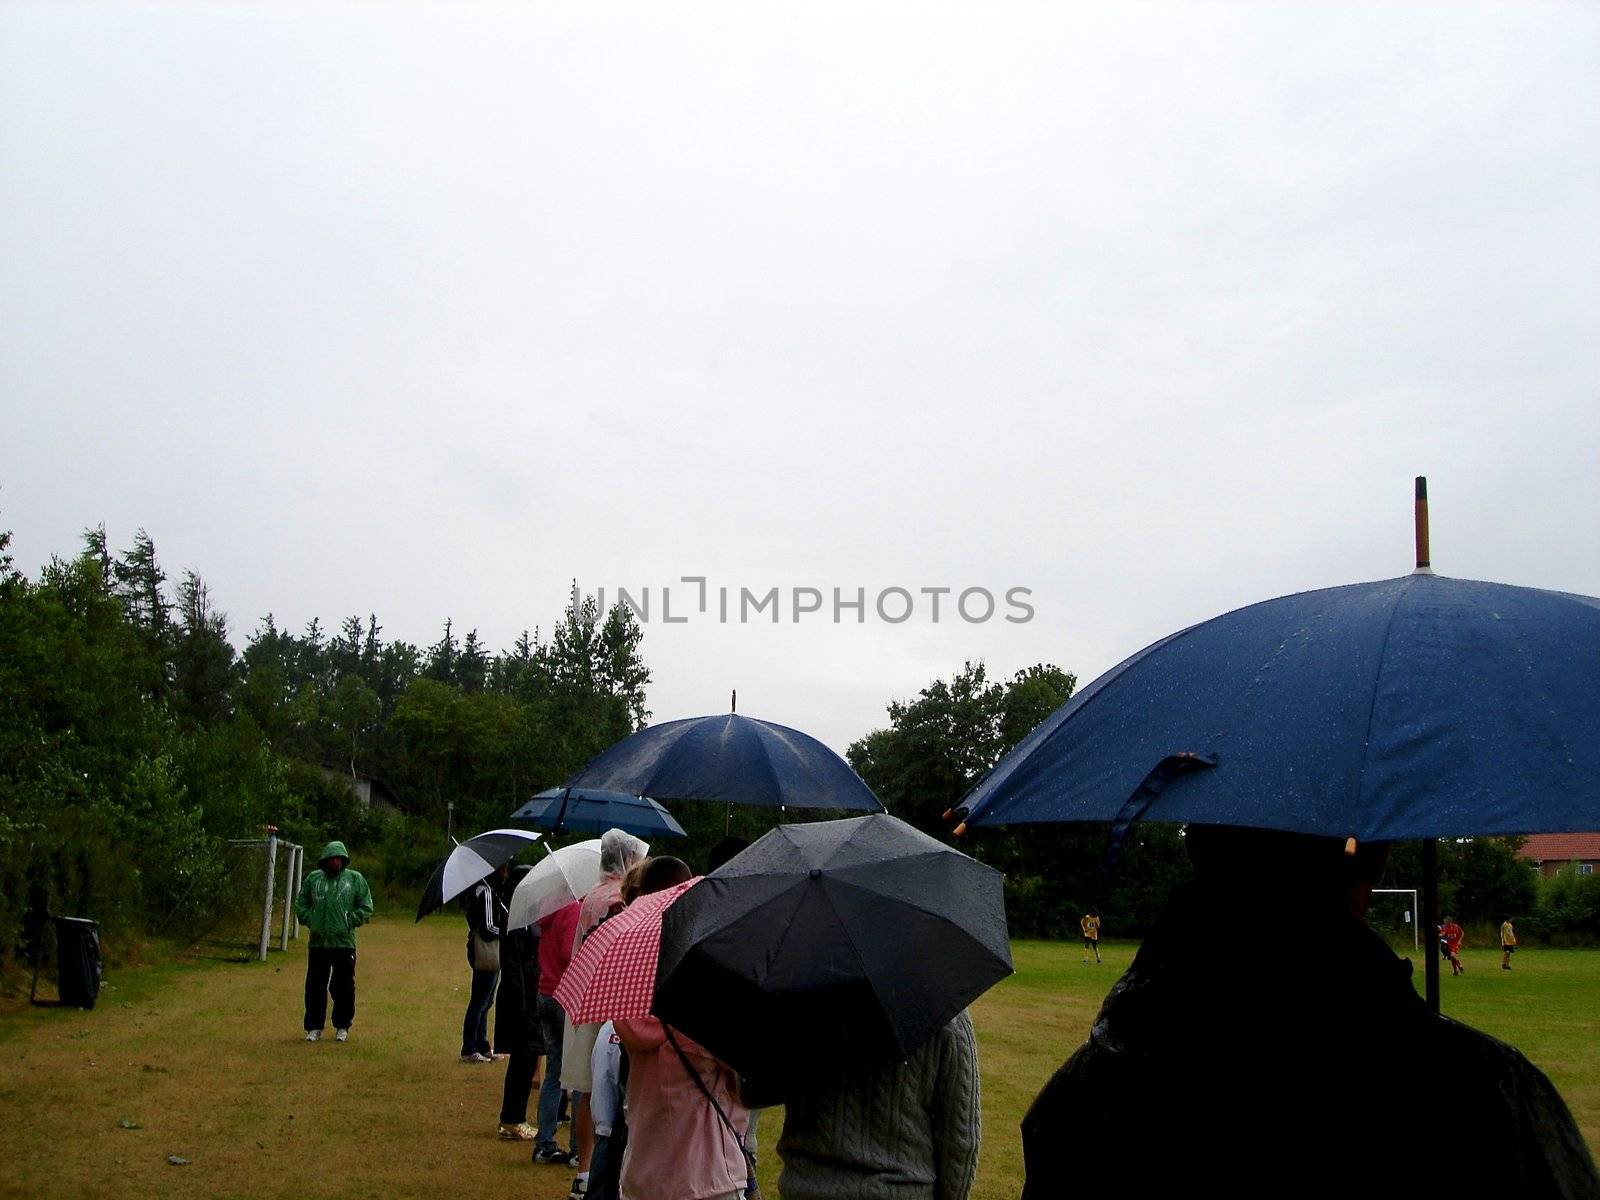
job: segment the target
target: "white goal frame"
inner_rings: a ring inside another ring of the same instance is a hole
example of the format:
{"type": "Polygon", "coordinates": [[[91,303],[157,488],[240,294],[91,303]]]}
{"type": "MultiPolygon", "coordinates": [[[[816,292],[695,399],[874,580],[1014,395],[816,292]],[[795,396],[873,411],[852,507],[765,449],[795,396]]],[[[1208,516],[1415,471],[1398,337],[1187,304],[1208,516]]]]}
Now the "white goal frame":
{"type": "Polygon", "coordinates": [[[286,952],[290,938],[299,939],[299,923],[294,911],[294,902],[303,878],[304,864],[304,849],[301,845],[278,839],[275,829],[270,829],[266,839],[238,839],[229,841],[229,846],[247,849],[259,849],[263,856],[263,904],[256,956],[259,961],[266,962],[272,941],[272,923],[277,890],[277,867],[280,850],[286,855],[282,917],[277,949],[286,952]]]}
{"type": "Polygon", "coordinates": [[[1412,918],[1414,941],[1414,950],[1420,951],[1420,913],[1417,901],[1419,893],[1418,889],[1408,888],[1374,888],[1371,894],[1390,894],[1409,895],[1412,901],[1410,911],[1412,918]]]}

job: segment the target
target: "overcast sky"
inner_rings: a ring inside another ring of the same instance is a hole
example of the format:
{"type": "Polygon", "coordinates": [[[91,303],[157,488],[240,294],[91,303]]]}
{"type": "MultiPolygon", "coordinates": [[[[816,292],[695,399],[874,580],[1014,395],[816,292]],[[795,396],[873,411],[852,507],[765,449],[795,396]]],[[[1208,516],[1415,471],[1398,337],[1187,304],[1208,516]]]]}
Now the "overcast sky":
{"type": "Polygon", "coordinates": [[[170,573],[201,572],[241,645],[265,612],[290,626],[376,611],[387,636],[429,643],[447,616],[499,646],[558,617],[571,586],[659,590],[690,574],[733,589],[785,589],[784,621],[719,624],[714,613],[645,628],[656,720],[722,710],[737,686],[741,711],[807,729],[839,748],[884,720],[883,705],[978,657],[999,673],[1050,660],[1088,679],[1171,629],[1286,591],[1398,575],[1412,567],[1411,477],[1430,476],[1435,566],[1442,572],[1600,595],[1600,6],[1589,4],[1047,6],[572,4],[23,4],[0,6],[0,522],[29,572],[103,520],[116,547],[147,527],[170,573]],[[994,621],[931,620],[925,595],[910,621],[884,623],[871,600],[884,588],[985,587],[1002,598],[994,621]],[[831,589],[868,592],[867,620],[832,624],[831,589]],[[825,612],[789,620],[794,587],[821,589],[825,612]],[[1004,591],[1031,588],[1032,621],[1007,624],[1004,591]]]}

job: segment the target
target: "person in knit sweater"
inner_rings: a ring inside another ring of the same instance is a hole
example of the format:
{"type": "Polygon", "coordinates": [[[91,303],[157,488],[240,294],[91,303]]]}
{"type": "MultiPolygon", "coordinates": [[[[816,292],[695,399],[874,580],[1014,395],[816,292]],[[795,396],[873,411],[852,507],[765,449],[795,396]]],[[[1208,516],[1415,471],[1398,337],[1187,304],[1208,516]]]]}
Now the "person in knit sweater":
{"type": "Polygon", "coordinates": [[[966,1200],[974,1182],[981,1129],[981,1102],[974,1031],[964,1010],[903,1063],[855,1070],[834,1086],[789,1097],[778,1152],[782,1165],[777,1191],[784,1200],[966,1200]]]}

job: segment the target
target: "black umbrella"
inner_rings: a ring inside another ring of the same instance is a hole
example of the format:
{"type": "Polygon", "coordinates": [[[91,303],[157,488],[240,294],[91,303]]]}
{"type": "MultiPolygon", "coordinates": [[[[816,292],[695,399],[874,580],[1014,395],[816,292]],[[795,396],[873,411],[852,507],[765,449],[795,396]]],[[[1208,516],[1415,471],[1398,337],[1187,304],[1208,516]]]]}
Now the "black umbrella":
{"type": "Polygon", "coordinates": [[[477,835],[457,845],[438,866],[425,887],[416,917],[418,921],[493,872],[539,839],[541,834],[515,829],[498,829],[477,835]]]}
{"type": "Polygon", "coordinates": [[[665,912],[654,1011],[735,1067],[769,1100],[857,1065],[901,1061],[914,1052],[981,993],[1012,971],[1001,874],[885,813],[776,828],[688,891],[665,912]]]}

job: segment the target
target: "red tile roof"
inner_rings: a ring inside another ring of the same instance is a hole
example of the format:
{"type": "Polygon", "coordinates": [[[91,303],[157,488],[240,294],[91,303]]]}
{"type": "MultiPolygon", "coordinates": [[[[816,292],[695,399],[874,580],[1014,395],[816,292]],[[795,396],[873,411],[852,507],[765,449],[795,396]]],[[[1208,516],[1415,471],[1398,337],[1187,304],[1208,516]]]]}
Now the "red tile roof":
{"type": "Polygon", "coordinates": [[[1535,834],[1528,837],[1526,843],[1519,852],[1520,857],[1535,862],[1600,861],[1600,832],[1592,833],[1558,834],[1535,834]]]}

